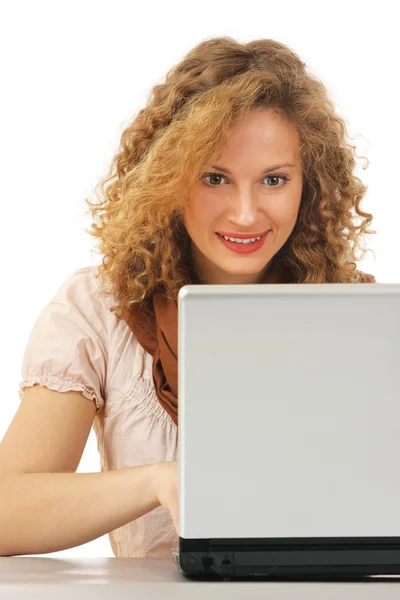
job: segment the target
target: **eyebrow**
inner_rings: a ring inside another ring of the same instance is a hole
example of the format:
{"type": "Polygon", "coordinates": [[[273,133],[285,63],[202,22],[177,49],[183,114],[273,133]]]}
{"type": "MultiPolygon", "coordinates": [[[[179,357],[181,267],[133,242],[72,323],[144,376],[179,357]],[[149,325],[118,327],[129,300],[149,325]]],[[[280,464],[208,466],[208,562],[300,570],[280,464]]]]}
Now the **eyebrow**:
{"type": "MultiPolygon", "coordinates": [[[[262,173],[268,173],[275,170],[285,167],[291,167],[296,168],[296,165],[291,163],[284,163],[276,165],[265,169],[262,173]]],[[[233,174],[226,168],[221,166],[215,165],[211,165],[211,168],[219,170],[229,174],[233,174]]]]}

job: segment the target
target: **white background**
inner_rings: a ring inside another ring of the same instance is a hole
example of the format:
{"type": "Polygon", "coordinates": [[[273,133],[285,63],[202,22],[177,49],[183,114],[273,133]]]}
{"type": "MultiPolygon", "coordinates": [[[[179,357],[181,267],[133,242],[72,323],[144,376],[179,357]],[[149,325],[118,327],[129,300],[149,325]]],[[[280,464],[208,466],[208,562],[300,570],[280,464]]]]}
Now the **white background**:
{"type": "MultiPolygon", "coordinates": [[[[167,71],[201,40],[226,34],[241,42],[270,37],[289,45],[326,84],[357,148],[357,154],[371,161],[366,171],[359,166],[356,173],[369,188],[362,207],[375,215],[372,227],[378,234],[367,239],[377,258],[370,253],[359,269],[375,274],[379,282],[400,282],[397,230],[400,216],[399,171],[399,147],[400,129],[398,85],[400,46],[394,2],[353,1],[329,3],[319,1],[285,2],[252,1],[153,2],[68,0],[23,2],[15,0],[0,4],[0,45],[2,90],[0,98],[1,218],[1,367],[0,440],[19,406],[18,387],[22,357],[34,320],[65,279],[76,269],[100,262],[100,256],[94,253],[95,240],[84,231],[90,224],[84,197],[94,200],[94,187],[106,172],[118,146],[121,133],[147,101],[152,86],[162,81],[167,71]]],[[[63,556],[113,556],[107,535],[89,543],[52,555],[63,556]]],[[[77,471],[92,472],[100,470],[95,438],[92,431],[77,471]]]]}

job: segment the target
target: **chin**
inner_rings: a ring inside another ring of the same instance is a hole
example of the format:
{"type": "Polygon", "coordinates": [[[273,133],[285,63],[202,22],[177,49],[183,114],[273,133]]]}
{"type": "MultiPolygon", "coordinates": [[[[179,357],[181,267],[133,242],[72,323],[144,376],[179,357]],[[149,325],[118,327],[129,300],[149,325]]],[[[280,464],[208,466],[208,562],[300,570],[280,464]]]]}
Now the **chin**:
{"type": "Polygon", "coordinates": [[[223,263],[219,264],[216,264],[217,267],[228,274],[233,275],[255,275],[261,272],[267,265],[267,261],[261,261],[257,264],[249,264],[246,266],[240,266],[242,267],[227,264],[223,263]]]}

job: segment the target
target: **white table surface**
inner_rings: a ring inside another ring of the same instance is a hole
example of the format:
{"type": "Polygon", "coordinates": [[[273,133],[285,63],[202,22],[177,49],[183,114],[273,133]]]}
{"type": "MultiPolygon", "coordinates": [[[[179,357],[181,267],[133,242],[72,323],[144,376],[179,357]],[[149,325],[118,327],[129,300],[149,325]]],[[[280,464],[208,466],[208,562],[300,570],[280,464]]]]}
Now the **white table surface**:
{"type": "Polygon", "coordinates": [[[214,582],[189,580],[179,573],[178,569],[171,559],[147,558],[59,558],[31,556],[27,557],[0,557],[0,600],[16,600],[22,598],[32,600],[101,599],[179,600],[183,599],[198,600],[228,599],[233,600],[265,600],[270,598],[276,600],[334,600],[339,599],[362,600],[398,600],[400,596],[400,577],[377,578],[373,577],[361,582],[329,582],[219,581],[214,582]]]}

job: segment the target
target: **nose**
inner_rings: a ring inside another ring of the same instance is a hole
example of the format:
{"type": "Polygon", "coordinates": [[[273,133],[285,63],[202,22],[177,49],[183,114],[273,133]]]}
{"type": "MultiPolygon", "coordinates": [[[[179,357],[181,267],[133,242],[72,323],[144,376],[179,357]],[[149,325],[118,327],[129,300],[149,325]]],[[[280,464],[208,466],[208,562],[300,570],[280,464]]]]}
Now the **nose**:
{"type": "Polygon", "coordinates": [[[257,199],[255,194],[250,191],[246,191],[242,190],[232,195],[230,205],[229,215],[228,219],[233,225],[246,228],[251,226],[257,222],[257,214],[259,210],[259,202],[257,199]]]}

